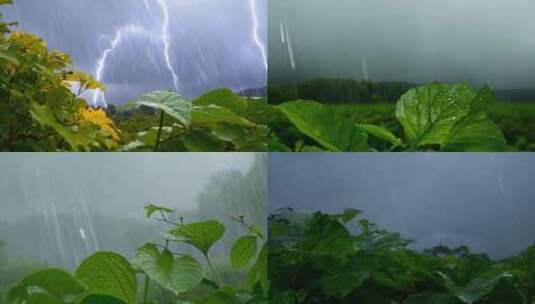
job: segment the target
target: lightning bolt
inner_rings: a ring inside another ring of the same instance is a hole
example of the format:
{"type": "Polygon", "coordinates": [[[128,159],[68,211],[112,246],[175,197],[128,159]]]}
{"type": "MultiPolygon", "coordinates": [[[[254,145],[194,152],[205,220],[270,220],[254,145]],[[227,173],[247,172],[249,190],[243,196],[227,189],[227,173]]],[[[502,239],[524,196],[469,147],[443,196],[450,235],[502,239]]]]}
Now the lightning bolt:
{"type": "MultiPolygon", "coordinates": [[[[124,36],[131,34],[145,33],[142,29],[136,26],[132,25],[128,25],[117,30],[114,37],[111,41],[111,44],[109,48],[103,51],[97,62],[95,73],[95,77],[97,81],[101,82],[103,77],[103,73],[106,67],[107,60],[112,52],[118,47],[124,36]]],[[[96,90],[93,95],[93,106],[98,107],[99,103],[106,107],[107,107],[107,103],[104,92],[100,90],[96,90]]]]}
{"type": "Polygon", "coordinates": [[[169,23],[169,12],[167,4],[164,0],[157,0],[159,5],[162,10],[164,18],[161,31],[161,35],[164,45],[164,56],[167,67],[172,76],[173,80],[174,89],[179,92],[179,78],[177,74],[172,65],[169,52],[170,52],[169,23]]]}
{"type": "Polygon", "coordinates": [[[265,47],[262,43],[259,32],[260,24],[257,12],[257,0],[251,0],[251,6],[250,6],[253,19],[253,38],[255,42],[261,53],[262,58],[264,66],[266,70],[268,69],[268,65],[266,51],[265,47]]]}

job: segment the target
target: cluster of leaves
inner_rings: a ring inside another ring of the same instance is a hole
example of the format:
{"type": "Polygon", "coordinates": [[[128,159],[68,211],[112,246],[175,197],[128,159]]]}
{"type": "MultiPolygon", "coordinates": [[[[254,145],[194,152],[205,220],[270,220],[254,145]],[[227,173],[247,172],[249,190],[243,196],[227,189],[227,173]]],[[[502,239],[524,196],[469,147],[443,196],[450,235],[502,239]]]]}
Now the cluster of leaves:
{"type": "Polygon", "coordinates": [[[266,151],[267,128],[266,123],[268,112],[267,102],[263,99],[258,99],[242,97],[227,89],[219,89],[207,93],[192,101],[185,99],[177,93],[169,91],[156,91],[141,96],[125,105],[122,110],[126,111],[136,108],[143,107],[157,110],[158,116],[156,123],[148,129],[137,132],[135,138],[122,149],[126,151],[188,151],[192,152],[213,151],[266,151]]]}
{"type": "Polygon", "coordinates": [[[403,129],[403,138],[397,136],[391,131],[381,126],[356,122],[347,114],[330,105],[326,105],[313,101],[293,101],[274,106],[280,114],[269,124],[272,129],[269,139],[270,150],[279,151],[370,151],[378,150],[397,151],[432,150],[437,151],[503,151],[506,146],[505,138],[497,126],[488,117],[486,112],[487,108],[494,98],[493,93],[489,87],[485,86],[476,91],[467,83],[452,85],[434,83],[409,90],[397,101],[395,117],[403,129]],[[278,132],[289,125],[307,138],[289,144],[278,132]],[[370,147],[370,138],[383,144],[370,147]],[[384,143],[388,143],[388,148],[383,150],[384,143]]]}
{"type": "Polygon", "coordinates": [[[446,303],[450,304],[495,303],[529,304],[535,302],[535,245],[516,256],[496,263],[484,255],[471,253],[464,247],[453,250],[443,247],[419,253],[407,248],[411,241],[402,237],[398,234],[379,229],[373,222],[358,218],[360,210],[346,210],[343,214],[332,215],[317,213],[312,215],[288,210],[280,210],[269,218],[269,254],[270,300],[274,303],[336,303],[389,304],[393,303],[416,304],[446,303]]]}
{"type": "Polygon", "coordinates": [[[174,295],[176,303],[228,304],[249,303],[265,303],[268,289],[267,272],[267,248],[263,241],[264,237],[258,226],[249,224],[241,217],[234,219],[246,228],[248,233],[235,241],[230,252],[230,262],[235,270],[248,269],[247,288],[238,289],[226,285],[221,278],[209,254],[210,250],[225,234],[225,226],[218,221],[212,220],[188,223],[170,221],[169,216],[174,210],[150,204],[146,208],[147,218],[155,217],[158,221],[171,225],[171,229],[162,234],[165,244],[148,243],[139,248],[131,261],[116,253],[103,251],[97,252],[84,260],[73,274],[60,269],[46,269],[30,274],[11,289],[8,294],[9,303],[71,304],[132,304],[139,303],[148,304],[150,297],[150,285],[155,284],[160,288],[166,290],[174,295]],[[173,251],[173,244],[185,244],[197,249],[201,256],[205,259],[205,263],[198,261],[194,256],[173,251]],[[137,285],[141,278],[145,280],[141,287],[137,285]]]}
{"type": "MultiPolygon", "coordinates": [[[[0,150],[6,151],[65,150],[111,149],[117,146],[119,135],[112,121],[107,118],[104,110],[90,109],[85,101],[79,97],[86,89],[104,89],[103,85],[84,73],[70,70],[71,60],[67,54],[57,51],[50,51],[43,40],[31,34],[20,32],[11,32],[10,27],[12,23],[0,23],[0,150]],[[78,89],[77,94],[73,93],[75,85],[78,89]]],[[[13,1],[0,1],[0,5],[11,4],[13,1]]]]}

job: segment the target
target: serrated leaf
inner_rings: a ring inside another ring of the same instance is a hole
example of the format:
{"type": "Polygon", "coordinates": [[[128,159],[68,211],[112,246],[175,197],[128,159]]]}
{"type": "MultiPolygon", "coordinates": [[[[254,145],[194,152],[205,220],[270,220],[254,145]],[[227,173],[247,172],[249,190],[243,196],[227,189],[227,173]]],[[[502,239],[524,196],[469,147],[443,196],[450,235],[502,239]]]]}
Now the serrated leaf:
{"type": "Polygon", "coordinates": [[[122,301],[127,304],[135,304],[137,296],[137,286],[136,275],[129,262],[121,256],[112,252],[98,252],[83,260],[76,272],[75,277],[86,285],[92,293],[114,297],[122,301]]]}
{"type": "Polygon", "coordinates": [[[207,221],[199,222],[178,226],[179,227],[168,232],[185,242],[197,248],[206,255],[211,247],[220,239],[221,239],[225,231],[225,226],[218,221],[212,220],[207,221]]]}
{"type": "Polygon", "coordinates": [[[396,108],[396,116],[403,128],[408,142],[411,147],[418,147],[428,145],[439,145],[442,151],[500,151],[505,149],[505,139],[500,131],[485,114],[485,108],[493,99],[492,91],[486,86],[476,91],[466,83],[455,85],[450,85],[434,83],[429,85],[419,87],[410,90],[399,99],[396,108]]]}
{"type": "Polygon", "coordinates": [[[347,151],[368,151],[367,139],[367,135],[358,128],[354,124],[350,119],[334,109],[334,107],[322,104],[312,101],[294,101],[292,102],[287,102],[277,106],[288,118],[292,124],[296,126],[302,133],[314,140],[329,150],[338,152],[347,151]]]}
{"type": "Polygon", "coordinates": [[[244,267],[252,261],[256,255],[258,247],[257,246],[257,236],[243,236],[236,241],[233,245],[231,249],[231,263],[233,267],[238,268],[244,267]]]}

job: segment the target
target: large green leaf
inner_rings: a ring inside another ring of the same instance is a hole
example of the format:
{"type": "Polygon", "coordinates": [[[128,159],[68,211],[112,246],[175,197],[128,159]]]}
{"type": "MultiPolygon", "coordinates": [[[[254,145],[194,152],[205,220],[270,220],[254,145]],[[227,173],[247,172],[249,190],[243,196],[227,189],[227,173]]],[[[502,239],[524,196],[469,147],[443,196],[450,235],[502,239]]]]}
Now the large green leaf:
{"type": "Polygon", "coordinates": [[[9,291],[8,298],[12,301],[27,301],[26,303],[60,304],[67,303],[73,303],[75,299],[85,292],[86,288],[76,279],[70,274],[62,270],[56,269],[48,269],[36,272],[28,276],[9,291]]]}
{"type": "Polygon", "coordinates": [[[126,109],[139,106],[145,106],[161,110],[177,120],[186,127],[189,127],[191,120],[192,103],[184,98],[178,93],[170,91],[154,91],[138,97],[132,101],[128,102],[124,107],[126,109]]]}
{"type": "Polygon", "coordinates": [[[226,108],[217,105],[213,105],[197,106],[193,106],[192,119],[192,125],[202,127],[213,127],[219,124],[224,123],[232,125],[236,125],[244,127],[252,127],[257,126],[245,118],[241,116],[226,108]]]}
{"type": "Polygon", "coordinates": [[[390,143],[395,147],[401,146],[405,146],[402,140],[398,138],[388,130],[378,126],[367,124],[357,124],[357,127],[363,132],[376,137],[382,140],[386,141],[390,143]]]}
{"type": "Polygon", "coordinates": [[[332,106],[325,105],[312,101],[295,101],[281,104],[277,106],[300,131],[326,148],[332,151],[368,151],[367,139],[367,135],[363,132],[347,117],[337,110],[332,106]]]}
{"type": "Polygon", "coordinates": [[[137,286],[136,275],[129,262],[124,258],[116,253],[108,252],[97,252],[92,255],[83,261],[75,273],[76,278],[85,284],[89,289],[91,293],[113,297],[118,299],[127,304],[135,304],[137,295],[137,286]]]}
{"type": "Polygon", "coordinates": [[[493,94],[489,87],[485,86],[476,92],[468,83],[450,85],[434,83],[429,85],[419,87],[410,90],[399,99],[396,109],[396,116],[403,128],[409,145],[414,148],[427,145],[439,145],[442,151],[499,151],[505,149],[505,140],[501,132],[487,116],[484,109],[493,99],[493,94]]]}
{"type": "Polygon", "coordinates": [[[187,134],[183,136],[183,141],[184,145],[188,150],[190,152],[216,152],[223,151],[226,145],[212,136],[204,132],[196,131],[187,134]]]}
{"type": "Polygon", "coordinates": [[[235,241],[231,249],[231,262],[232,266],[236,268],[240,268],[245,266],[251,262],[256,255],[258,249],[257,242],[257,236],[244,236],[235,241]]]}
{"type": "Polygon", "coordinates": [[[222,237],[225,231],[225,226],[218,221],[213,220],[198,222],[179,226],[179,227],[168,232],[183,241],[195,247],[205,254],[207,254],[209,250],[213,245],[216,242],[222,237]]]}
{"type": "Polygon", "coordinates": [[[456,286],[451,278],[443,273],[439,273],[445,282],[445,286],[461,300],[465,303],[470,304],[475,303],[482,298],[490,293],[501,280],[513,277],[510,273],[501,271],[496,269],[493,269],[480,274],[472,279],[466,286],[456,286]]]}
{"type": "Polygon", "coordinates": [[[133,264],[141,269],[153,280],[166,289],[176,292],[185,292],[194,288],[202,281],[203,275],[202,266],[192,257],[186,254],[176,259],[167,249],[160,253],[156,246],[152,244],[148,244],[138,250],[134,259],[133,264]]]}
{"type": "Polygon", "coordinates": [[[194,101],[194,105],[215,105],[226,108],[243,117],[253,122],[261,124],[265,124],[266,117],[268,110],[267,102],[264,100],[256,100],[247,98],[236,94],[228,89],[217,89],[204,94],[194,101]]]}

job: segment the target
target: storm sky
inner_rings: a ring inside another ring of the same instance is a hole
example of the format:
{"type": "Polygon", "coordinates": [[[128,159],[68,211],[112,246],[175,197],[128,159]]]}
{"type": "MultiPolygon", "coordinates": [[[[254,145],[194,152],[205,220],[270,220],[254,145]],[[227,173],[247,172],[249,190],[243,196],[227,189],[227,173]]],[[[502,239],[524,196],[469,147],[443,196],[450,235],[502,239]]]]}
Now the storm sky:
{"type": "Polygon", "coordinates": [[[2,211],[0,215],[0,221],[10,221],[45,212],[51,213],[54,207],[60,213],[71,213],[75,210],[89,208],[92,212],[144,219],[143,207],[150,203],[167,206],[182,211],[194,210],[197,205],[197,195],[208,183],[212,175],[222,170],[236,170],[244,172],[251,166],[254,154],[246,153],[162,153],[153,154],[133,153],[96,153],[82,154],[28,153],[13,153],[0,156],[0,166],[2,170],[0,177],[0,193],[2,193],[2,211]]]}
{"type": "MultiPolygon", "coordinates": [[[[161,0],[16,0],[14,6],[2,6],[7,20],[20,22],[20,26],[16,29],[34,33],[45,39],[51,48],[66,52],[72,56],[76,68],[95,74],[98,60],[106,49],[110,48],[119,30],[124,33],[115,50],[109,54],[103,74],[103,81],[108,89],[106,97],[109,103],[121,104],[146,91],[160,89],[174,89],[173,77],[166,64],[162,31],[165,20],[163,10],[159,4],[161,0]]],[[[267,38],[267,0],[162,0],[167,3],[169,19],[169,54],[171,66],[179,77],[179,92],[188,97],[193,97],[213,88],[227,87],[237,91],[249,88],[264,87],[268,78],[261,50],[253,35],[254,27],[252,8],[255,3],[258,20],[258,42],[265,46],[267,38]]]]}
{"type": "Polygon", "coordinates": [[[479,153],[475,154],[457,153],[407,153],[393,154],[355,153],[311,154],[269,153],[269,208],[272,212],[278,208],[289,207],[306,211],[340,212],[345,208],[355,208],[364,211],[363,216],[377,222],[380,227],[399,232],[403,235],[418,241],[413,245],[418,249],[432,247],[441,243],[450,246],[468,245],[473,251],[489,253],[492,257],[499,258],[515,254],[535,242],[535,189],[532,184],[535,179],[535,155],[519,153],[479,153]]]}
{"type": "Polygon", "coordinates": [[[420,83],[432,81],[450,82],[469,81],[475,84],[487,83],[496,89],[535,88],[535,2],[531,0],[492,1],[484,0],[358,0],[269,0],[269,83],[276,83],[322,77],[368,79],[374,81],[402,81],[420,83]],[[293,50],[295,67],[292,71],[289,48],[293,50]]]}

